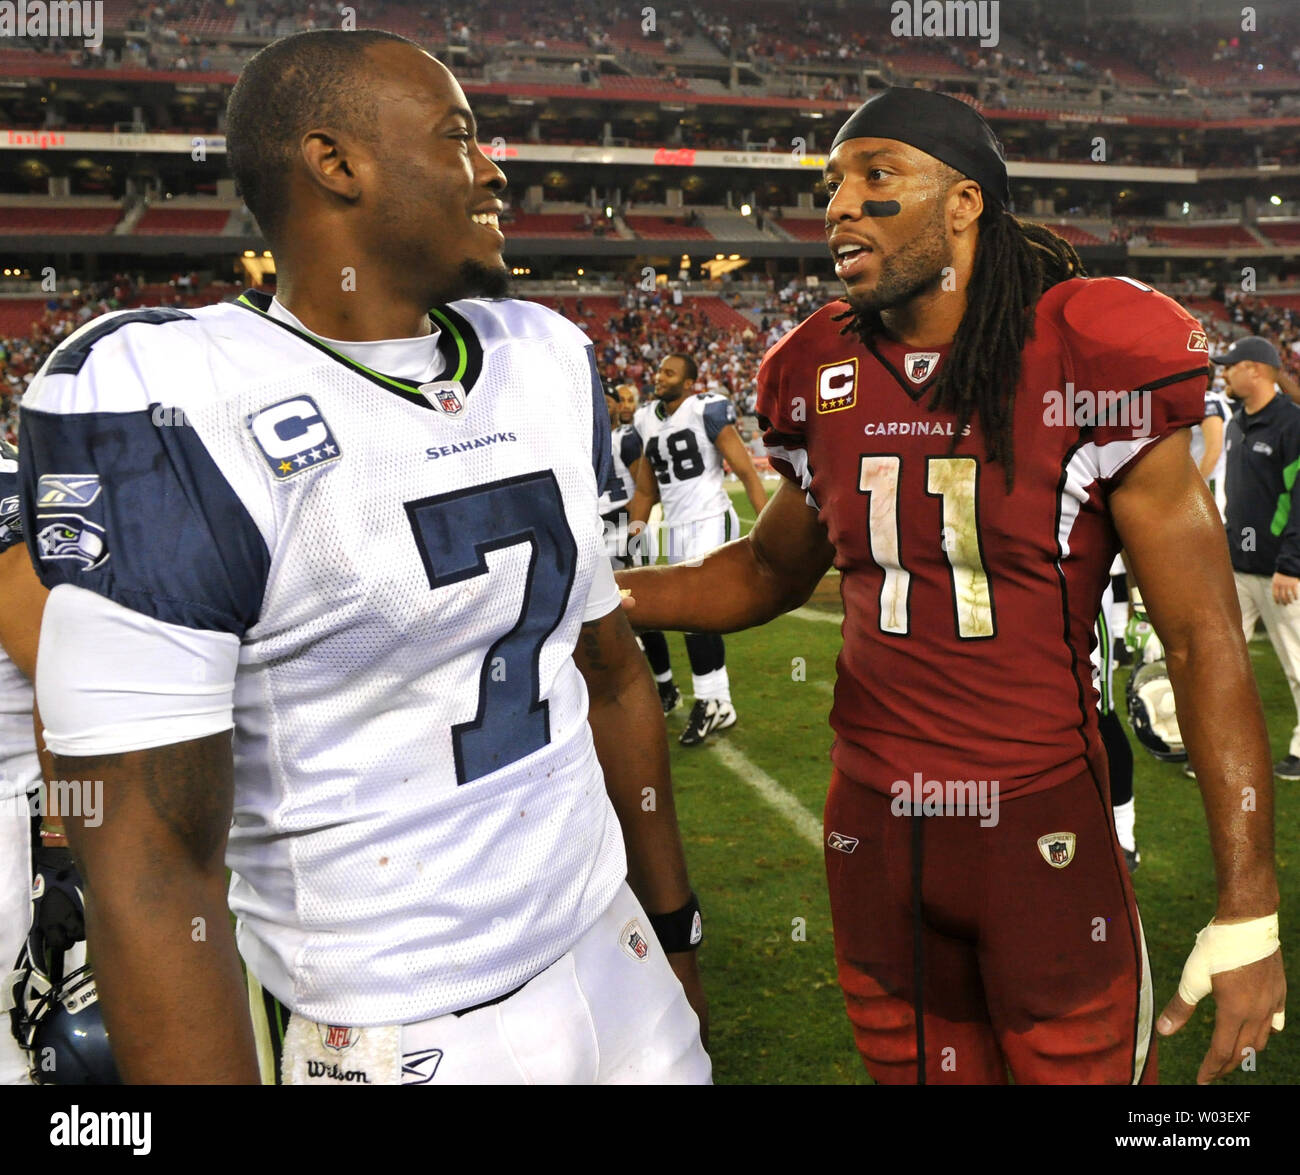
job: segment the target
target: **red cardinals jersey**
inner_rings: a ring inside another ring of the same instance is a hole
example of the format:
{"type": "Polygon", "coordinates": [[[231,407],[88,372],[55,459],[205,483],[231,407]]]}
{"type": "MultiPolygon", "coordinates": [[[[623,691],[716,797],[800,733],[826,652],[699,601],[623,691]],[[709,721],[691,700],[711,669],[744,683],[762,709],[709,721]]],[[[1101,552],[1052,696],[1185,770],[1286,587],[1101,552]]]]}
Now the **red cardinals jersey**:
{"type": "Polygon", "coordinates": [[[987,462],[978,420],[953,442],[955,416],[925,407],[949,348],[923,351],[881,337],[869,348],[840,330],[843,301],[821,309],[771,349],[758,372],[758,408],[772,465],[807,492],[835,547],[845,615],[832,722],[837,737],[831,758],[842,773],[886,793],[895,781],[994,780],[1002,797],[1052,787],[1102,760],[1089,655],[1098,602],[1119,545],[1107,509],[1108,492],[1154,442],[1203,418],[1208,344],[1198,322],[1167,297],[1127,278],[1075,279],[1050,287],[1037,304],[1033,336],[1026,344],[1014,407],[1015,484],[1008,493],[1003,466],[987,462]]]}

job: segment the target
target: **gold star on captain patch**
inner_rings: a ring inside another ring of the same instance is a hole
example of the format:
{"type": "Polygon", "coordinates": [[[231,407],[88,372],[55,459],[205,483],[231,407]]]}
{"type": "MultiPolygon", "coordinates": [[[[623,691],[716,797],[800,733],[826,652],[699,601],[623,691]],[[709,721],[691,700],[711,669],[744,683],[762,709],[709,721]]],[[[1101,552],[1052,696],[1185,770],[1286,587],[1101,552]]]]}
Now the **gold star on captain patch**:
{"type": "Polygon", "coordinates": [[[286,461],[282,461],[279,468],[282,473],[288,473],[292,471],[292,466],[286,461]]]}

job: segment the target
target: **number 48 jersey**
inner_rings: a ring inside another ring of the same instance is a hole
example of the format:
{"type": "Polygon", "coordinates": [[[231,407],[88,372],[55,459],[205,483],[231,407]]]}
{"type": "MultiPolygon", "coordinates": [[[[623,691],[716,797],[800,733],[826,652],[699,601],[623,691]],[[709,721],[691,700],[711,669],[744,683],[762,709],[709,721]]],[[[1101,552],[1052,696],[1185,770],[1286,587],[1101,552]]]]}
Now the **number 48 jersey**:
{"type": "Polygon", "coordinates": [[[671,416],[667,416],[659,402],[644,405],[636,411],[633,425],[641,439],[645,456],[656,478],[666,523],[673,526],[715,516],[729,510],[730,502],[723,484],[724,473],[722,456],[716,446],[717,437],[726,426],[736,422],[736,412],[730,400],[716,393],[702,393],[686,398],[671,416]]]}
{"type": "Polygon", "coordinates": [[[40,698],[50,746],[63,754],[106,754],[188,740],[229,728],[234,722],[235,802],[228,852],[240,950],[261,984],[294,1010],[321,1022],[361,1026],[410,1022],[475,1005],[518,987],[566,952],[606,909],[626,874],[623,845],[588,728],[586,687],[572,657],[580,624],[618,606],[601,543],[596,493],[609,471],[609,419],[587,339],[557,314],[525,302],[468,300],[432,311],[439,338],[412,341],[444,366],[420,384],[374,371],[294,326],[280,305],[252,292],[235,305],[112,314],[89,324],[58,347],[25,399],[22,426],[24,518],[49,596],[40,698]],[[174,714],[118,723],[98,720],[75,683],[91,658],[107,659],[104,688],[156,690],[158,633],[187,653],[195,674],[174,688],[174,714]],[[60,632],[100,633],[101,621],[120,636],[111,650],[58,641],[60,632]],[[129,637],[137,629],[155,642],[134,653],[129,637]]]}

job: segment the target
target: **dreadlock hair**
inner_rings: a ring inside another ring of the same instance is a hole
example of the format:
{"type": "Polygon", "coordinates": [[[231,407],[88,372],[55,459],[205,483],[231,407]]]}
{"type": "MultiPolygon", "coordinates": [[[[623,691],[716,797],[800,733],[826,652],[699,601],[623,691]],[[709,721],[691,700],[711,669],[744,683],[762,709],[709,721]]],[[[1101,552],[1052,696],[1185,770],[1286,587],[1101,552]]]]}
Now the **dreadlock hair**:
{"type": "Polygon", "coordinates": [[[243,200],[271,245],[289,221],[288,195],[290,174],[302,135],[315,126],[329,126],[373,139],[379,109],[374,87],[379,74],[367,64],[366,53],[373,46],[391,41],[421,48],[407,38],[381,30],[320,29],[291,34],[267,45],[248,60],[230,94],[227,111],[227,159],[243,200]]]}
{"type": "MultiPolygon", "coordinates": [[[[979,233],[967,295],[967,306],[926,408],[954,413],[957,421],[949,451],[955,450],[960,435],[975,416],[985,438],[987,460],[1002,463],[1009,493],[1014,481],[1013,424],[1014,401],[1026,339],[1032,336],[1034,310],[1041,295],[1058,282],[1087,274],[1077,252],[1066,240],[1042,226],[1022,221],[1002,209],[988,204],[979,219],[979,233]]],[[[851,309],[835,317],[849,320],[840,333],[856,333],[865,345],[885,329],[878,310],[863,314],[851,309]]]]}

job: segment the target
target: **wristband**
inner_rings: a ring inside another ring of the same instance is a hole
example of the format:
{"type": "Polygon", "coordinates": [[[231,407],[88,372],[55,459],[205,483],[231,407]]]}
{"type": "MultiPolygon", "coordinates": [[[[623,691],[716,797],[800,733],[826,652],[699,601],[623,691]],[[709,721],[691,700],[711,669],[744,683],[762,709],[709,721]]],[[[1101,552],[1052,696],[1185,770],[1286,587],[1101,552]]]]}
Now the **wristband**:
{"type": "MultiPolygon", "coordinates": [[[[1212,975],[1246,966],[1270,956],[1280,948],[1278,914],[1238,923],[1222,924],[1212,921],[1197,934],[1196,943],[1185,964],[1179,984],[1179,995],[1188,1004],[1194,1006],[1212,990],[1212,975]]],[[[1284,1013],[1273,1015],[1273,1028],[1281,1032],[1284,1022],[1284,1013]]]]}
{"type": "Polygon", "coordinates": [[[648,916],[652,928],[666,954],[678,953],[697,949],[702,939],[702,919],[697,897],[693,891],[687,903],[675,912],[648,916]]]}

